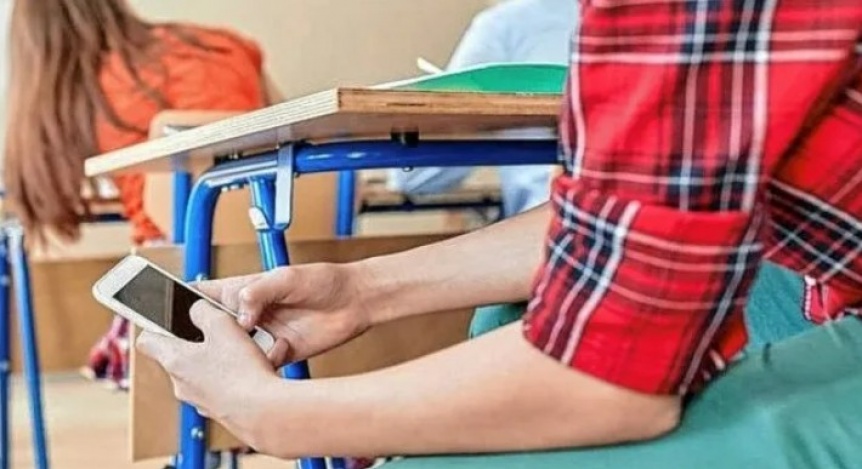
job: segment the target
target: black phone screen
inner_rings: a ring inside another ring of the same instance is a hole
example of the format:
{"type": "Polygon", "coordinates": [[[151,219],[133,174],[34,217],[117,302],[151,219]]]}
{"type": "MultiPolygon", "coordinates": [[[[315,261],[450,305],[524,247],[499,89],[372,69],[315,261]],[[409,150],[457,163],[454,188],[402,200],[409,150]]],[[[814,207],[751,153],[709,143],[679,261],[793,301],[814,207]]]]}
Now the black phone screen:
{"type": "Polygon", "coordinates": [[[115,299],[124,305],[181,339],[194,342],[202,342],[204,338],[203,333],[192,323],[189,312],[194,303],[204,298],[198,293],[184,285],[166,276],[154,268],[147,266],[115,294],[115,299]]]}

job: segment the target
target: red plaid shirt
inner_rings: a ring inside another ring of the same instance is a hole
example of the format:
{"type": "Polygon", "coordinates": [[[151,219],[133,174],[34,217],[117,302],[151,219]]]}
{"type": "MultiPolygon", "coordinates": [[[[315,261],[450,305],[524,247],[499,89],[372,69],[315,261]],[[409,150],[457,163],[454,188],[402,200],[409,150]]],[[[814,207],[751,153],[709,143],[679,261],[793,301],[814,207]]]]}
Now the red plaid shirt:
{"type": "Polygon", "coordinates": [[[809,315],[821,320],[859,311],[862,295],[862,0],[598,0],[582,2],[582,16],[573,38],[572,64],[561,127],[566,173],[556,181],[552,197],[555,214],[547,240],[547,262],[538,274],[525,325],[525,335],[536,347],[572,367],[618,385],[648,393],[685,393],[708,381],[747,341],[742,314],[754,276],[764,257],[813,278],[806,301],[809,315]]]}

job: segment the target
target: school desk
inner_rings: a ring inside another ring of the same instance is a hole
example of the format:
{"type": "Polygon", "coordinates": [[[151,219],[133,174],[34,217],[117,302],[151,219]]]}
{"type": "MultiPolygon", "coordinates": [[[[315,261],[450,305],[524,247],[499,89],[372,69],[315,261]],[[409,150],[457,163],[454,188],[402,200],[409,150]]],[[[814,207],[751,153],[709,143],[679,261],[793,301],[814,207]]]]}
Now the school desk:
{"type": "MultiPolygon", "coordinates": [[[[362,169],[443,166],[483,166],[557,163],[557,146],[554,140],[511,140],[494,138],[494,131],[522,128],[555,127],[560,104],[559,95],[539,94],[409,91],[388,89],[341,88],[319,93],[88,159],[85,166],[88,177],[129,172],[180,172],[209,167],[192,187],[188,179],[178,178],[174,210],[184,221],[184,229],[174,237],[185,244],[185,279],[198,280],[209,276],[213,214],[220,192],[247,186],[253,195],[249,216],[256,230],[264,269],[272,269],[289,263],[283,232],[291,223],[294,178],[304,174],[337,171],[347,175],[339,186],[336,233],[351,234],[354,203],[353,171],[362,169]]],[[[179,468],[184,469],[203,469],[206,449],[204,420],[191,406],[182,406],[181,417],[179,468]]],[[[307,365],[300,363],[284,368],[285,378],[304,379],[308,377],[307,365]]],[[[302,469],[327,467],[324,458],[307,458],[300,461],[302,469]]]]}

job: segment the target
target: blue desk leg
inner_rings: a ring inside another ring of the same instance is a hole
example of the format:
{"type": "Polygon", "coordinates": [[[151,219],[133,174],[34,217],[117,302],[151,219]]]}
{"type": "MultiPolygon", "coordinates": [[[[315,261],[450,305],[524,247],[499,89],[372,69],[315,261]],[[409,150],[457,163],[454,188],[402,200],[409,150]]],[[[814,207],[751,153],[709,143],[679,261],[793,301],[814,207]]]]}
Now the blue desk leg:
{"type": "Polygon", "coordinates": [[[15,290],[16,303],[18,312],[20,330],[24,355],[24,370],[30,401],[33,446],[37,469],[45,469],[49,467],[43,415],[43,409],[39,359],[36,338],[36,328],[32,305],[29,270],[26,252],[23,243],[23,230],[19,227],[14,227],[7,230],[15,290]]]}
{"type": "Polygon", "coordinates": [[[0,469],[10,469],[11,463],[11,451],[9,435],[10,422],[9,405],[11,397],[9,390],[11,335],[10,326],[10,307],[9,284],[11,279],[9,275],[8,239],[4,233],[0,232],[0,469]]]}
{"type": "MultiPolygon", "coordinates": [[[[336,236],[340,238],[353,236],[355,228],[355,214],[356,208],[355,201],[356,179],[356,171],[348,170],[338,172],[337,202],[336,211],[336,236]]],[[[330,460],[330,469],[346,469],[346,463],[343,458],[334,458],[330,460]]]]}
{"type": "MultiPolygon", "coordinates": [[[[184,277],[189,281],[204,279],[209,277],[211,270],[211,249],[213,214],[221,190],[209,184],[203,177],[194,187],[190,193],[184,233],[186,238],[185,248],[184,277]]],[[[193,406],[183,403],[180,412],[180,426],[178,464],[178,469],[206,469],[206,421],[193,406]]]]}
{"type": "Polygon", "coordinates": [[[186,215],[192,184],[191,173],[179,171],[174,173],[173,178],[173,212],[172,216],[173,224],[173,231],[172,235],[173,243],[182,245],[185,241],[185,229],[186,215]]]}
{"type": "MultiPolygon", "coordinates": [[[[176,171],[173,175],[173,185],[172,240],[174,244],[180,245],[185,243],[185,231],[186,215],[192,184],[191,173],[183,171],[176,171]]],[[[170,467],[179,467],[179,458],[177,454],[172,459],[170,467]]]]}
{"type": "MultiPolygon", "coordinates": [[[[252,220],[255,226],[260,249],[263,268],[269,270],[290,264],[284,233],[284,227],[277,226],[275,222],[275,201],[276,195],[275,184],[272,179],[260,178],[254,178],[249,181],[252,198],[252,220]]],[[[287,379],[309,379],[309,370],[306,362],[300,362],[283,367],[282,374],[287,379]]],[[[326,461],[321,458],[306,458],[298,460],[299,469],[326,469],[326,461]]]]}
{"type": "Polygon", "coordinates": [[[355,220],[355,202],[356,172],[351,170],[345,170],[338,173],[337,201],[336,214],[336,235],[339,237],[349,237],[354,234],[355,220]]]}

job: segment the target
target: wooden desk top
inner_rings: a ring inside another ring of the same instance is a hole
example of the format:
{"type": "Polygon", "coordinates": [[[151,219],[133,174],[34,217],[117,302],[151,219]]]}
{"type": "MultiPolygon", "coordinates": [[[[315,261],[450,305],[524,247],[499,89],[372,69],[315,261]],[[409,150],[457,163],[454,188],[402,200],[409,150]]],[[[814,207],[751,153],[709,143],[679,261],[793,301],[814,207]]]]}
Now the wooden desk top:
{"type": "Polygon", "coordinates": [[[425,138],[462,136],[503,129],[533,127],[555,127],[561,101],[558,96],[472,93],[426,92],[342,88],[327,91],[290,101],[162,138],[118,150],[88,159],[84,167],[88,176],[125,172],[164,172],[176,169],[175,157],[186,157],[184,166],[190,169],[210,166],[213,157],[273,148],[280,143],[294,141],[323,141],[365,138],[388,138],[392,132],[417,131],[425,138]]]}

